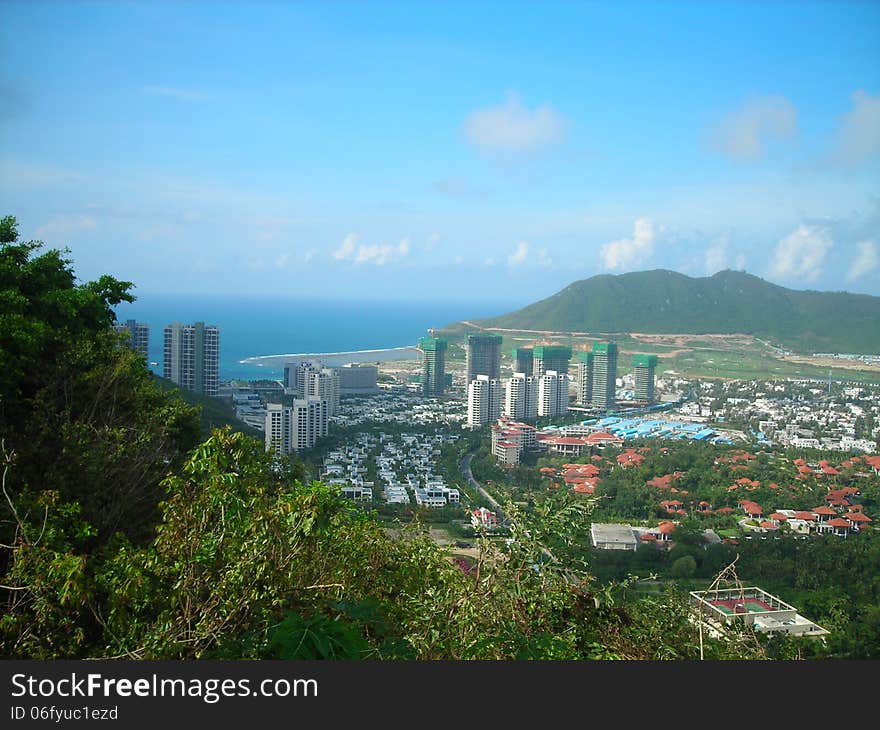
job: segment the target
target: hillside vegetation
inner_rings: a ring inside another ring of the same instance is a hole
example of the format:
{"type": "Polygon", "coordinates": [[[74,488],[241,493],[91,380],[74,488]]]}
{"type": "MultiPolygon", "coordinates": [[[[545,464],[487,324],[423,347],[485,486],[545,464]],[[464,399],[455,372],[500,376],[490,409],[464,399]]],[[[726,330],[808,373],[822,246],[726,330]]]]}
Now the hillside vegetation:
{"type": "Polygon", "coordinates": [[[798,291],[775,285],[747,273],[727,270],[709,277],[693,278],[669,270],[653,270],[619,275],[600,275],[574,282],[558,293],[517,311],[489,319],[475,320],[482,327],[600,333],[741,333],[756,336],[799,352],[880,353],[880,297],[839,292],[798,291]]]}
{"type": "MultiPolygon", "coordinates": [[[[97,657],[152,659],[216,658],[231,659],[686,659],[699,657],[699,637],[682,596],[672,593],[624,604],[607,589],[597,585],[582,562],[543,563],[543,545],[552,535],[557,558],[588,528],[589,509],[566,500],[516,521],[510,543],[480,540],[480,557],[472,571],[464,571],[445,550],[417,532],[392,538],[370,513],[342,498],[337,488],[317,482],[305,483],[290,459],[274,459],[258,440],[224,427],[203,438],[198,409],[182,401],[178,391],[160,387],[143,360],[113,329],[115,304],[132,300],[131,285],[108,276],[80,284],[63,251],[41,251],[41,242],[20,243],[14,217],[0,219],[0,578],[0,659],[67,659],[97,657]]],[[[766,649],[746,640],[706,640],[707,658],[766,658],[766,649]]]]}

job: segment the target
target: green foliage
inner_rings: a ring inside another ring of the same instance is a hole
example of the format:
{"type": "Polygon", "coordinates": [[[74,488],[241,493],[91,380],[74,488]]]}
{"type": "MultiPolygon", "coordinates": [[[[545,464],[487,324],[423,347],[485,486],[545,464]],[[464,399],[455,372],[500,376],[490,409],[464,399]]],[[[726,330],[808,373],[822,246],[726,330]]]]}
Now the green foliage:
{"type": "Polygon", "coordinates": [[[691,555],[684,555],[673,562],[670,569],[671,576],[675,578],[689,578],[694,575],[697,566],[695,558],[691,555]]]}

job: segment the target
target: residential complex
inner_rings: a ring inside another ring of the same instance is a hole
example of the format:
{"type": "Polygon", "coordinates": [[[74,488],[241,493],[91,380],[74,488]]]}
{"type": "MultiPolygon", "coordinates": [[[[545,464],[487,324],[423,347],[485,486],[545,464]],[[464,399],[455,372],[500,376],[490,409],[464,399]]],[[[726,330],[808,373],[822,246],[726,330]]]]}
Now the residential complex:
{"type": "Polygon", "coordinates": [[[466,354],[466,385],[470,384],[478,375],[485,375],[492,379],[498,379],[500,375],[500,360],[502,339],[502,335],[481,333],[467,335],[466,354]]]}
{"type": "Polygon", "coordinates": [[[145,359],[149,359],[149,325],[137,322],[133,319],[129,319],[124,323],[117,323],[113,328],[120,333],[128,332],[130,340],[130,346],[136,351],[143,355],[145,359]]]}
{"type": "Polygon", "coordinates": [[[328,432],[328,404],[326,400],[313,397],[302,399],[294,399],[291,406],[275,403],[268,403],[266,407],[265,428],[265,439],[266,449],[273,451],[277,456],[314,447],[320,438],[325,437],[328,432]]]}
{"type": "Polygon", "coordinates": [[[321,400],[327,400],[329,417],[339,414],[340,402],[340,379],[339,370],[335,368],[323,368],[318,372],[311,372],[309,376],[306,395],[321,400]]]}
{"type": "Polygon", "coordinates": [[[438,396],[444,393],[446,385],[445,360],[448,342],[444,339],[431,336],[422,338],[419,343],[419,348],[423,354],[421,381],[421,389],[424,396],[438,396]]]}
{"type": "Polygon", "coordinates": [[[504,388],[501,380],[493,378],[480,374],[468,384],[468,425],[472,428],[476,428],[496,420],[501,417],[504,400],[504,388]]]}
{"type": "Polygon", "coordinates": [[[505,403],[504,412],[506,416],[519,420],[535,420],[538,416],[538,379],[521,372],[514,372],[513,377],[508,380],[505,395],[505,403]]]}
{"type": "Polygon", "coordinates": [[[203,395],[216,396],[218,391],[219,369],[219,328],[199,322],[185,325],[178,322],[174,322],[164,327],[164,351],[163,374],[165,378],[170,380],[183,388],[203,395]]]}
{"type": "Polygon", "coordinates": [[[537,414],[541,417],[557,416],[566,414],[569,409],[569,383],[571,379],[567,374],[557,372],[553,370],[548,370],[538,378],[538,405],[537,414]]]}

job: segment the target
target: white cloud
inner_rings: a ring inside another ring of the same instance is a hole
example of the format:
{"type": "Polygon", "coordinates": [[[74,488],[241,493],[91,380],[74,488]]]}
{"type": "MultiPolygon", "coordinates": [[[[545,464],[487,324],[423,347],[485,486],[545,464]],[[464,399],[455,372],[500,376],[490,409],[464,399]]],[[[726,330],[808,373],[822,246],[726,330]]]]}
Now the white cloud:
{"type": "Polygon", "coordinates": [[[850,166],[855,166],[878,154],[880,150],[880,95],[872,95],[862,90],[858,90],[850,96],[853,104],[852,110],[843,116],[837,133],[833,157],[837,161],[850,166]]]}
{"type": "Polygon", "coordinates": [[[604,244],[601,249],[600,254],[604,268],[611,270],[621,270],[630,269],[642,263],[651,257],[657,233],[664,231],[662,227],[656,229],[651,220],[640,218],[635,221],[633,236],[604,244]]]}
{"type": "Polygon", "coordinates": [[[456,265],[460,265],[464,263],[464,257],[459,255],[454,257],[453,261],[456,265]]]}
{"type": "Polygon", "coordinates": [[[816,280],[822,272],[822,267],[827,253],[834,245],[830,230],[827,226],[811,224],[801,224],[797,229],[779,241],[775,250],[771,270],[774,275],[786,279],[799,279],[807,282],[816,280]]]}
{"type": "Polygon", "coordinates": [[[303,259],[305,263],[309,263],[314,259],[317,254],[317,249],[310,249],[305,252],[303,259]]]}
{"type": "Polygon", "coordinates": [[[441,237],[438,233],[434,232],[429,236],[427,241],[425,245],[425,249],[429,251],[434,249],[440,241],[441,237]]]}
{"type": "Polygon", "coordinates": [[[275,268],[281,270],[286,269],[290,257],[288,253],[282,253],[276,258],[275,263],[275,268]]]}
{"type": "Polygon", "coordinates": [[[740,271],[746,271],[746,266],[747,260],[744,254],[739,254],[736,259],[735,264],[735,270],[740,271]]]}
{"type": "Polygon", "coordinates": [[[333,252],[333,258],[339,260],[343,260],[351,258],[355,253],[357,246],[358,237],[356,233],[351,233],[346,236],[341,245],[340,248],[333,252]]]}
{"type": "Polygon", "coordinates": [[[495,258],[493,257],[487,257],[484,261],[484,265],[487,266],[494,266],[495,264],[495,258]]]}
{"type": "Polygon", "coordinates": [[[194,90],[176,87],[153,85],[143,86],[143,92],[148,94],[169,97],[184,101],[205,101],[211,98],[210,96],[202,92],[194,90]]]}
{"type": "Polygon", "coordinates": [[[525,262],[528,253],[529,247],[528,243],[524,241],[519,241],[515,250],[507,259],[509,266],[518,266],[525,262]]]}
{"type": "Polygon", "coordinates": [[[67,216],[60,216],[52,218],[45,224],[37,228],[35,234],[37,238],[47,238],[52,239],[69,236],[82,231],[91,230],[97,228],[97,222],[94,217],[85,215],[71,215],[67,216]]]}
{"type": "Polygon", "coordinates": [[[850,267],[848,275],[848,280],[853,281],[870,272],[876,269],[880,263],[880,256],[876,242],[873,240],[865,240],[855,244],[858,252],[850,267]]]}
{"type": "Polygon", "coordinates": [[[567,135],[568,119],[549,105],[542,105],[530,110],[523,105],[517,93],[509,92],[505,103],[475,110],[464,121],[464,132],[467,139],[472,145],[483,151],[505,155],[516,155],[538,152],[563,141],[567,135]]]}
{"type": "Polygon", "coordinates": [[[357,264],[371,263],[381,266],[404,257],[408,255],[411,247],[409,239],[403,238],[397,246],[382,244],[363,245],[359,243],[357,234],[351,233],[346,236],[339,249],[333,252],[333,257],[338,260],[350,260],[357,264]]]}
{"type": "Polygon", "coordinates": [[[705,251],[705,271],[707,275],[711,275],[725,269],[727,265],[727,240],[723,238],[717,241],[705,251]]]}
{"type": "Polygon", "coordinates": [[[768,96],[751,100],[726,116],[710,133],[710,145],[715,151],[737,160],[746,161],[754,161],[763,157],[768,141],[784,141],[795,137],[798,131],[797,110],[788,99],[782,96],[768,96]]]}

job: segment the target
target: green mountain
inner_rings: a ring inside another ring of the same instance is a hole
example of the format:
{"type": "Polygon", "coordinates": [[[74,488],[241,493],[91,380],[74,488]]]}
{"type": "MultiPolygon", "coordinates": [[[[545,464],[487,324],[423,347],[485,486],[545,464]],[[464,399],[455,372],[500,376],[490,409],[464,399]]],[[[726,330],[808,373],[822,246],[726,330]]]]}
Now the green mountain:
{"type": "Polygon", "coordinates": [[[744,272],[725,270],[710,277],[694,278],[669,270],[652,270],[618,275],[600,275],[574,282],[556,294],[517,311],[493,318],[475,321],[481,326],[515,329],[570,331],[597,333],[624,333],[750,334],[800,352],[880,353],[880,297],[840,292],[799,291],[778,286],[744,272]]]}

